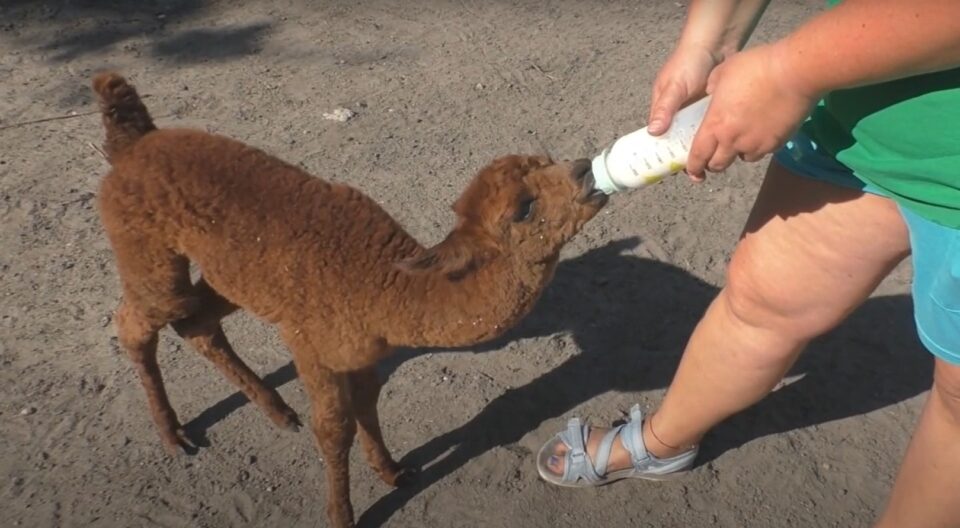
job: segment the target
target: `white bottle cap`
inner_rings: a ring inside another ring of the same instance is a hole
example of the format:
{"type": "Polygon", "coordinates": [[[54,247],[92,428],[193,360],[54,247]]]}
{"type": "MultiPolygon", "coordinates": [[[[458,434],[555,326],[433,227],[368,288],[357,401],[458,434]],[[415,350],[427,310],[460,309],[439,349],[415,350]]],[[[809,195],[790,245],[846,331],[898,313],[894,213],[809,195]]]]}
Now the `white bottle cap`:
{"type": "Polygon", "coordinates": [[[594,181],[595,188],[608,195],[624,190],[617,186],[610,176],[605,163],[609,148],[604,150],[601,154],[593,158],[591,165],[591,169],[594,181]]]}

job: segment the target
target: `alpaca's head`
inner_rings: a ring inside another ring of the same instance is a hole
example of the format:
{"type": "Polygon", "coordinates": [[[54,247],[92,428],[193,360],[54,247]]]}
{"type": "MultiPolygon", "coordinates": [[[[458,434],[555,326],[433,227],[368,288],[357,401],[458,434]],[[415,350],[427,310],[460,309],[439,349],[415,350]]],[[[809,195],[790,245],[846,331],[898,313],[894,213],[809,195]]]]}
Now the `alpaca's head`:
{"type": "Polygon", "coordinates": [[[495,258],[505,257],[521,264],[542,264],[557,260],[561,247],[601,210],[607,200],[604,194],[594,191],[589,160],[556,163],[544,156],[514,156],[501,157],[482,169],[474,178],[453,206],[458,218],[457,227],[443,242],[408,261],[401,266],[410,272],[439,271],[454,277],[460,276],[495,258]]]}

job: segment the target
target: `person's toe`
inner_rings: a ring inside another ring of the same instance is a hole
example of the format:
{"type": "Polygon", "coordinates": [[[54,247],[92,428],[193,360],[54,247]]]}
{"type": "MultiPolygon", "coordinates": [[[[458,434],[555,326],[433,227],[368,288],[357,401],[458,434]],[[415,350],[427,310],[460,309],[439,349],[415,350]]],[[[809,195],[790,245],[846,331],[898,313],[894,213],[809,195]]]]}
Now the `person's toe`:
{"type": "Polygon", "coordinates": [[[562,476],[564,471],[564,461],[567,450],[566,446],[562,442],[558,442],[554,449],[554,453],[547,459],[547,467],[552,473],[558,476],[562,476]]]}

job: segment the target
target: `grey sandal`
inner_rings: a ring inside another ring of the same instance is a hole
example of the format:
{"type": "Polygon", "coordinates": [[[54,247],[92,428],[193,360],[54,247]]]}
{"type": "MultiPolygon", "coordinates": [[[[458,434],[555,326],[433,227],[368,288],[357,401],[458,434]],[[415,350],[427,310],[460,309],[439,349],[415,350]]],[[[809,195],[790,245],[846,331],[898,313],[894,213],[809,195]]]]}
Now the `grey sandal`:
{"type": "Polygon", "coordinates": [[[624,479],[664,480],[690,469],[698,453],[698,446],[673,457],[661,459],[650,454],[645,447],[642,434],[643,415],[638,404],[630,409],[630,421],[610,430],[599,444],[595,461],[586,453],[586,444],[591,429],[577,418],[570,419],[565,430],[559,433],[542,447],[537,458],[537,465],[540,476],[549,483],[566,487],[593,487],[607,484],[624,479]],[[607,467],[613,444],[619,435],[622,444],[632,458],[632,467],[607,473],[607,467]],[[566,446],[562,476],[551,470],[549,464],[551,457],[555,456],[560,443],[566,446]]]}

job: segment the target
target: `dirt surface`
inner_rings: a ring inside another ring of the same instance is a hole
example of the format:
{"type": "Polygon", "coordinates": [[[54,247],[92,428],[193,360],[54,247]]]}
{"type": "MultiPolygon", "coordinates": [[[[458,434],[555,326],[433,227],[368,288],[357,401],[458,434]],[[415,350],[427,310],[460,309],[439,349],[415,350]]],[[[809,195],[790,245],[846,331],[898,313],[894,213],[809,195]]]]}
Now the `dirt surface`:
{"type": "MultiPolygon", "coordinates": [[[[92,147],[103,135],[93,114],[20,126],[16,123],[94,111],[88,84],[94,70],[116,67],[138,85],[160,126],[195,126],[230,135],[302,165],[313,174],[361,187],[426,243],[438,241],[453,222],[449,206],[474,171],[496,155],[547,150],[559,158],[591,156],[613,139],[644,124],[652,78],[678,34],[686,6],[675,1],[547,1],[522,0],[395,2],[205,0],[44,2],[0,1],[0,447],[0,508],[4,526],[137,527],[324,526],[323,465],[309,432],[280,432],[197,355],[166,333],[161,344],[161,362],[173,402],[191,433],[210,442],[195,457],[165,457],[132,367],[118,349],[110,319],[119,294],[111,256],[92,203],[105,164],[92,147]],[[322,118],[341,106],[356,113],[346,122],[322,118]]],[[[636,401],[651,409],[661,397],[692,327],[723,280],[724,266],[761,180],[764,164],[739,165],[699,186],[678,178],[651,189],[619,197],[568,248],[555,280],[535,312],[504,340],[469,351],[401,351],[383,368],[388,380],[380,405],[387,441],[397,456],[425,468],[418,487],[392,492],[353,454],[353,501],[362,526],[431,527],[758,526],[866,526],[882,506],[930,379],[931,359],[918,344],[911,323],[906,264],[845,325],[814,344],[781,388],[764,402],[721,425],[707,439],[695,473],[664,483],[623,483],[596,490],[560,490],[538,480],[533,453],[575,414],[608,424],[636,401]]],[[[229,318],[226,329],[239,353],[303,415],[308,402],[275,331],[246,315],[229,318]]],[[[772,40],[821,8],[821,1],[773,2],[754,40],[772,40]]]]}

